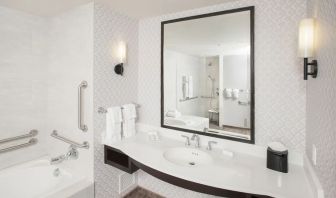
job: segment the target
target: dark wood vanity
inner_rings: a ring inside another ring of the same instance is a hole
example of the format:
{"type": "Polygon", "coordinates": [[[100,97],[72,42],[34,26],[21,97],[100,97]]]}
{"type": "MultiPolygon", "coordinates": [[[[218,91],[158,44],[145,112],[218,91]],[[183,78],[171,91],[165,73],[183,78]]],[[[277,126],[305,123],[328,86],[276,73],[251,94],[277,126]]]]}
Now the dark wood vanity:
{"type": "Polygon", "coordinates": [[[202,193],[230,198],[271,198],[270,196],[250,194],[248,193],[240,192],[218,188],[197,183],[179,178],[159,171],[151,168],[145,165],[140,162],[134,160],[120,150],[104,145],[104,161],[105,163],[128,173],[131,174],[135,172],[140,169],[153,176],[161,180],[180,187],[202,193]]]}

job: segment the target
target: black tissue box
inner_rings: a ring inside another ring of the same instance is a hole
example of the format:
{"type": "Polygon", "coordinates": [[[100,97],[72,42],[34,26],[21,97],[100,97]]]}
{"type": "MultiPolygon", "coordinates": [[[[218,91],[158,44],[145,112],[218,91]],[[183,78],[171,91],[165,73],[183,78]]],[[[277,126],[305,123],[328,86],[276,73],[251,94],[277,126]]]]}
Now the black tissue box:
{"type": "Polygon", "coordinates": [[[282,151],[278,151],[271,149],[273,148],[268,147],[267,152],[267,168],[277,171],[285,173],[288,173],[288,150],[282,151]]]}

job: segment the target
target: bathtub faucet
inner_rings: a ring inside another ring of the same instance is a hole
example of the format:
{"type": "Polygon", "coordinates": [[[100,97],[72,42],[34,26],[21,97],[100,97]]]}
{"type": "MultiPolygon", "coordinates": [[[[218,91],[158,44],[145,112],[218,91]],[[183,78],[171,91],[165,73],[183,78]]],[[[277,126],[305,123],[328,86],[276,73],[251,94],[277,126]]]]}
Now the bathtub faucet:
{"type": "Polygon", "coordinates": [[[64,161],[68,160],[73,159],[73,160],[78,159],[78,152],[76,148],[72,146],[70,146],[68,151],[67,153],[54,158],[51,158],[50,164],[58,164],[63,162],[64,161]]]}

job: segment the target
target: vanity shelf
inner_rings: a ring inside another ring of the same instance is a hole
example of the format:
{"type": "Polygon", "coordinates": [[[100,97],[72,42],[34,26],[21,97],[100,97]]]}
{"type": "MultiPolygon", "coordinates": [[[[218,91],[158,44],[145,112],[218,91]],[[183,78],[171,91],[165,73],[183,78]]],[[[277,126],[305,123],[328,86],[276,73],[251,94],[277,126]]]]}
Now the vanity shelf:
{"type": "Polygon", "coordinates": [[[105,145],[104,148],[104,155],[105,163],[121,170],[131,174],[138,170],[139,168],[144,171],[153,176],[161,180],[180,187],[198,192],[212,195],[225,197],[232,198],[271,198],[270,196],[250,194],[250,193],[239,192],[230,190],[223,189],[206,185],[182,179],[165,173],[147,166],[131,158],[127,155],[118,149],[110,147],[105,145]]]}
{"type": "Polygon", "coordinates": [[[132,159],[119,150],[105,145],[104,148],[104,163],[112,166],[128,173],[131,174],[137,171],[139,168],[133,164],[132,159]]]}

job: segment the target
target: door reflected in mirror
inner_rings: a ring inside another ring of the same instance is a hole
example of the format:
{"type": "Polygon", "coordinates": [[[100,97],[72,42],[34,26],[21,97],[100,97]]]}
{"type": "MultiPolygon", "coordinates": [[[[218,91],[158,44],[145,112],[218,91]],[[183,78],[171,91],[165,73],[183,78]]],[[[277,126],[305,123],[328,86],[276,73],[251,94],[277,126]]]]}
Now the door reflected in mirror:
{"type": "Polygon", "coordinates": [[[161,123],[163,127],[198,133],[206,135],[238,140],[245,142],[254,143],[254,104],[253,45],[254,11],[253,6],[239,9],[214,13],[162,22],[162,99],[161,123]]]}

